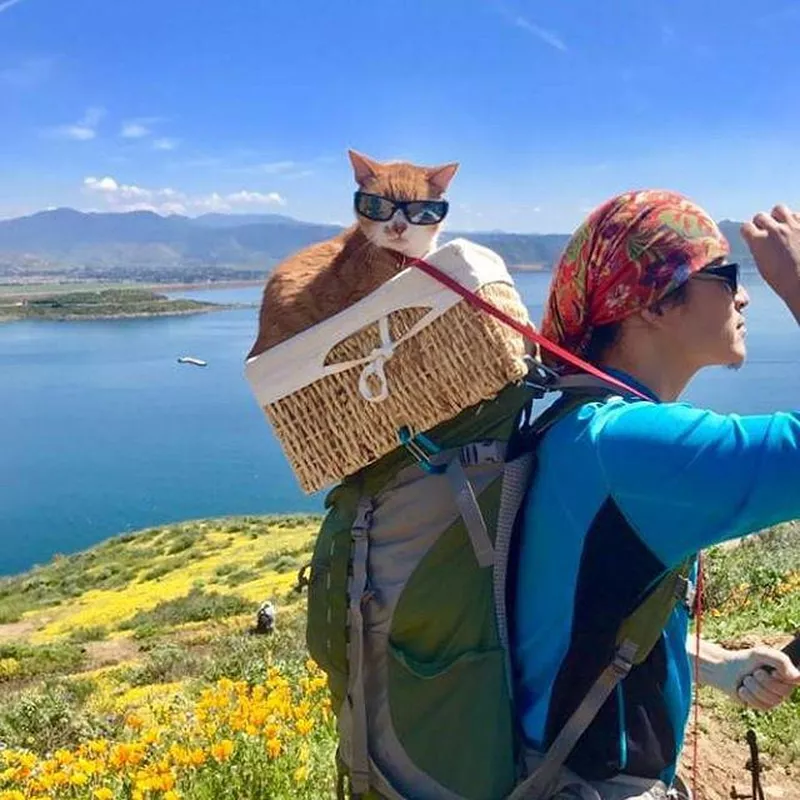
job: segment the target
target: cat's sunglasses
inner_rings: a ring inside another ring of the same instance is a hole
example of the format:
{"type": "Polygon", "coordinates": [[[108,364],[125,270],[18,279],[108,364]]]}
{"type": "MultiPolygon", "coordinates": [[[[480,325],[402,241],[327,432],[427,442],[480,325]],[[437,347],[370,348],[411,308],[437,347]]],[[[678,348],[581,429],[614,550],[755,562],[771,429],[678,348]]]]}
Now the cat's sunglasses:
{"type": "Polygon", "coordinates": [[[711,280],[722,281],[726,283],[731,295],[736,296],[739,286],[739,265],[735,263],[706,267],[694,274],[692,278],[696,280],[711,280]]]}
{"type": "Polygon", "coordinates": [[[354,197],[355,210],[361,215],[373,221],[380,222],[388,222],[399,208],[402,212],[411,225],[431,225],[440,223],[447,215],[449,208],[448,202],[443,200],[415,200],[405,201],[393,200],[382,196],[356,190],[354,197]]]}

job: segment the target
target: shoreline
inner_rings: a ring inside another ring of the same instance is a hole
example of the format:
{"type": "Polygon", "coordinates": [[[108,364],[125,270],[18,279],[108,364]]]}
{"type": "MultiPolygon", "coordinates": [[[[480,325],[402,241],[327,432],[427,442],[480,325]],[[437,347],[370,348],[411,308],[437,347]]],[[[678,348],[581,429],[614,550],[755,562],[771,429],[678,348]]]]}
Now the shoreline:
{"type": "Polygon", "coordinates": [[[216,307],[212,307],[196,309],[183,309],[174,311],[108,314],[86,315],[68,315],[49,317],[0,317],[0,324],[24,321],[41,322],[111,321],[125,319],[137,319],[195,315],[219,311],[230,310],[236,306],[220,305],[216,307]]]}
{"type": "MultiPolygon", "coordinates": [[[[19,290],[15,289],[15,284],[4,284],[0,282],[0,300],[11,301],[18,301],[43,298],[81,291],[101,291],[105,289],[132,289],[147,290],[159,293],[168,293],[182,291],[198,292],[225,289],[264,287],[268,275],[263,278],[255,279],[237,279],[212,281],[160,283],[130,281],[118,283],[111,281],[80,281],[50,284],[19,284],[19,290]]],[[[539,264],[527,265],[509,266],[508,271],[512,274],[526,274],[547,272],[547,267],[539,264]]]]}
{"type": "Polygon", "coordinates": [[[195,291],[262,286],[265,281],[253,279],[243,279],[241,280],[168,283],[130,282],[123,283],[86,281],[49,285],[45,288],[40,289],[41,284],[20,284],[19,290],[13,289],[14,284],[0,284],[0,301],[17,301],[43,298],[84,291],[102,291],[106,289],[118,289],[147,290],[158,293],[188,290],[195,291]]]}

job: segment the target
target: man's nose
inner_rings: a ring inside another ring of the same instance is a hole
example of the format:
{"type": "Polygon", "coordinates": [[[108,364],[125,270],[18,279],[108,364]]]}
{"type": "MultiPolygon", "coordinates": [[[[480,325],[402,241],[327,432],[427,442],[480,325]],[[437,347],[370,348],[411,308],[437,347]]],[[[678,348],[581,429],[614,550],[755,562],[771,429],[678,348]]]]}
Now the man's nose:
{"type": "Polygon", "coordinates": [[[734,299],[735,307],[739,310],[744,308],[749,305],[750,299],[749,295],[743,285],[739,285],[734,299]]]}

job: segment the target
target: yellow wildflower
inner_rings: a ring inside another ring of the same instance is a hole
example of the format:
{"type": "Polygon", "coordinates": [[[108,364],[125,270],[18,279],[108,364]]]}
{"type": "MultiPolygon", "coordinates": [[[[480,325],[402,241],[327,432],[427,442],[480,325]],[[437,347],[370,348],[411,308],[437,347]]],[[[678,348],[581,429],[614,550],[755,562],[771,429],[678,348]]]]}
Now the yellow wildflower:
{"type": "Polygon", "coordinates": [[[282,745],[280,739],[276,738],[271,738],[266,742],[266,747],[268,754],[271,758],[277,758],[280,754],[282,750],[282,745]]]}
{"type": "Polygon", "coordinates": [[[89,777],[85,773],[81,772],[74,772],[69,779],[70,784],[76,786],[83,786],[89,781],[89,777]]]}
{"type": "Polygon", "coordinates": [[[303,717],[298,719],[296,724],[296,728],[299,735],[304,736],[308,735],[313,728],[313,721],[307,717],[303,717]]]}
{"type": "Polygon", "coordinates": [[[23,752],[18,755],[18,762],[21,767],[28,769],[33,769],[36,765],[38,760],[36,755],[32,753],[28,752],[23,752]]]}
{"type": "Polygon", "coordinates": [[[106,787],[102,787],[94,790],[93,796],[94,800],[113,800],[114,794],[112,790],[106,787]]]}
{"type": "Polygon", "coordinates": [[[70,764],[74,761],[74,757],[73,753],[65,749],[59,749],[55,751],[54,756],[57,762],[61,765],[66,765],[70,764]]]}
{"type": "Polygon", "coordinates": [[[144,721],[141,717],[134,713],[129,713],[125,719],[125,724],[134,730],[138,730],[142,728],[144,724],[144,721]]]}
{"type": "Polygon", "coordinates": [[[226,739],[214,744],[210,749],[212,756],[219,762],[223,762],[229,759],[234,749],[234,744],[230,739],[226,739]]]}
{"type": "Polygon", "coordinates": [[[68,784],[69,780],[68,774],[62,771],[58,771],[53,773],[51,777],[52,781],[55,786],[60,786],[68,784]]]}
{"type": "Polygon", "coordinates": [[[0,658],[0,679],[9,678],[18,674],[21,670],[21,666],[18,660],[12,657],[0,658]]]}
{"type": "Polygon", "coordinates": [[[106,753],[108,749],[108,742],[104,740],[100,739],[101,740],[90,740],[87,744],[88,749],[91,753],[99,755],[106,753]]]}
{"type": "Polygon", "coordinates": [[[142,743],[149,745],[157,743],[159,740],[161,735],[161,731],[155,728],[151,728],[144,732],[142,736],[142,743]]]}

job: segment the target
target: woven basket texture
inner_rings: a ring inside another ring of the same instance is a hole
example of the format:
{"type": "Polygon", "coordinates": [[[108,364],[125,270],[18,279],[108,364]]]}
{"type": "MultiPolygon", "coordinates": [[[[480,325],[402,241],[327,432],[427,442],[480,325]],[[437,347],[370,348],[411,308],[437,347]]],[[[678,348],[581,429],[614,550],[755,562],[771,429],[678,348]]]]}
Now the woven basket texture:
{"type": "MultiPolygon", "coordinates": [[[[505,386],[524,377],[528,371],[525,341],[521,335],[499,320],[461,301],[397,347],[384,366],[389,395],[382,402],[368,402],[358,389],[363,364],[325,377],[263,408],[302,489],[309,494],[336,482],[375,461],[399,446],[398,430],[406,425],[413,433],[424,432],[477,403],[495,396],[505,386]]],[[[336,344],[330,350],[324,362],[329,365],[366,357],[381,344],[377,320],[336,344]]],[[[515,287],[499,282],[485,285],[477,293],[517,321],[528,323],[528,314],[515,287]]],[[[426,312],[427,308],[409,307],[389,315],[389,328],[392,341],[398,341],[426,312]]]]}

